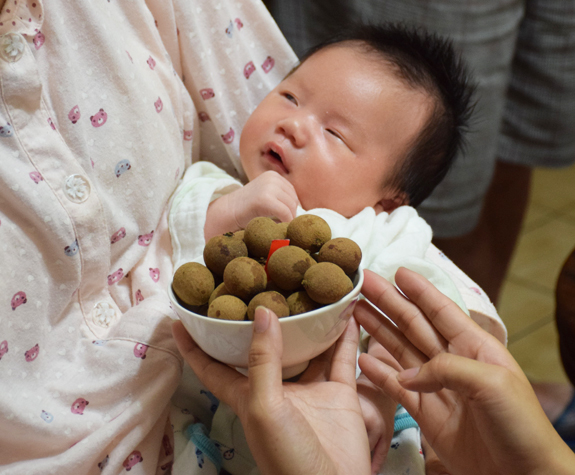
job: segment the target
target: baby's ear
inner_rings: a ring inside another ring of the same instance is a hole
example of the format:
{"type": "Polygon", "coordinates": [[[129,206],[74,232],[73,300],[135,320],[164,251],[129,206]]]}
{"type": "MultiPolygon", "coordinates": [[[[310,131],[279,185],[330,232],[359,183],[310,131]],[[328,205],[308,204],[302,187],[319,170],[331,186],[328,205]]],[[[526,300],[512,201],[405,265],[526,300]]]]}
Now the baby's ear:
{"type": "Polygon", "coordinates": [[[393,196],[389,197],[385,197],[378,202],[374,207],[376,214],[383,212],[390,213],[400,206],[409,205],[409,199],[405,192],[396,192],[393,196]]]}

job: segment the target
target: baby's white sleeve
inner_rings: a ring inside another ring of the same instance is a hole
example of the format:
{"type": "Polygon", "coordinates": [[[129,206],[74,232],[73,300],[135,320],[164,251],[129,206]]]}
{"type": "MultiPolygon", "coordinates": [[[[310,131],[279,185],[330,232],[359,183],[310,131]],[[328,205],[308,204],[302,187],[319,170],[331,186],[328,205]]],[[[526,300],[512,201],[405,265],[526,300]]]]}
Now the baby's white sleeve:
{"type": "Polygon", "coordinates": [[[184,263],[193,261],[203,263],[203,250],[205,245],[204,232],[207,210],[211,202],[226,194],[230,193],[240,188],[242,184],[212,163],[200,161],[188,168],[181,183],[175,191],[171,201],[168,220],[173,250],[172,260],[176,269],[184,263]]]}

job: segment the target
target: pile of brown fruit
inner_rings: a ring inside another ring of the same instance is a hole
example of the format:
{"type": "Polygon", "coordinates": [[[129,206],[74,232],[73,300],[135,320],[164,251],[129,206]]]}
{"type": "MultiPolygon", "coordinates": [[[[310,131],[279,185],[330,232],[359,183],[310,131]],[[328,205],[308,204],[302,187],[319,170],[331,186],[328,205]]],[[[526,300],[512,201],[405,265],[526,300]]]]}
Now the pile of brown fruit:
{"type": "Polygon", "coordinates": [[[255,309],[261,305],[274,311],[280,318],[311,311],[339,300],[353,289],[352,278],[361,261],[361,250],[355,242],[346,238],[331,239],[331,229],[323,219],[313,215],[303,215],[288,223],[277,223],[268,217],[252,218],[245,230],[213,237],[206,244],[203,255],[206,266],[192,262],[182,265],[175,273],[172,286],[175,294],[183,305],[196,313],[220,319],[237,320],[253,320],[255,309]],[[290,243],[270,253],[270,247],[278,245],[277,240],[286,240],[290,243]]]}

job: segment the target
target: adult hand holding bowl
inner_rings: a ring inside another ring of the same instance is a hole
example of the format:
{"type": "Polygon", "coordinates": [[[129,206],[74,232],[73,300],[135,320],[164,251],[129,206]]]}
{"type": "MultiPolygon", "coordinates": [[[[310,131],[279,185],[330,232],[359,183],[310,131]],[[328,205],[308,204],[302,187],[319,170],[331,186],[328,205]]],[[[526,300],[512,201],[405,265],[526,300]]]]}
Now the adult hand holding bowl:
{"type": "MultiPolygon", "coordinates": [[[[282,368],[282,378],[287,379],[299,374],[307,368],[309,361],[329,348],[343,332],[358,300],[363,281],[363,272],[360,267],[355,277],[353,290],[338,301],[310,312],[279,319],[283,343],[282,368]]],[[[249,351],[253,330],[253,322],[215,319],[192,312],[179,303],[170,285],[168,292],[174,309],[188,332],[202,350],[215,359],[235,367],[241,372],[247,374],[249,351]]]]}
{"type": "Polygon", "coordinates": [[[273,300],[283,301],[283,315],[276,308],[270,307],[279,316],[284,348],[282,363],[284,379],[297,375],[306,368],[310,360],[330,347],[342,333],[358,300],[363,280],[363,272],[358,268],[361,261],[361,250],[353,241],[343,238],[331,239],[331,231],[324,219],[311,215],[303,215],[282,227],[268,218],[256,218],[250,222],[241,238],[231,233],[212,238],[206,245],[204,256],[207,268],[197,263],[184,264],[176,272],[173,283],[168,290],[173,307],[187,330],[202,350],[217,360],[236,367],[244,373],[247,369],[253,322],[246,320],[246,313],[251,321],[256,306],[263,302],[259,298],[266,294],[273,294],[273,300]],[[214,290],[214,281],[223,280],[222,284],[214,290]],[[280,240],[285,247],[277,248],[280,240]],[[314,260],[311,253],[317,253],[314,260]],[[268,255],[267,261],[261,255],[268,255]],[[275,290],[270,292],[270,284],[275,290]]]}

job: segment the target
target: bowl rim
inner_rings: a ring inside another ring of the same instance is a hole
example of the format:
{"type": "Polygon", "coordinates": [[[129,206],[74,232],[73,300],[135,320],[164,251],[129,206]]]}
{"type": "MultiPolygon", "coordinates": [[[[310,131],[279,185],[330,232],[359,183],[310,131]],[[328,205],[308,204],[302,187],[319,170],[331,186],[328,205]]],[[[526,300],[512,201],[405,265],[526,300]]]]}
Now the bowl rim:
{"type": "MultiPolygon", "coordinates": [[[[339,300],[333,303],[305,313],[287,317],[279,318],[279,322],[285,321],[289,321],[293,322],[315,316],[318,312],[328,309],[333,306],[340,304],[343,299],[358,289],[361,291],[364,279],[364,268],[360,265],[357,271],[358,281],[351,291],[339,300]]],[[[244,326],[248,326],[253,324],[253,321],[249,320],[240,320],[242,321],[219,319],[198,314],[182,306],[178,301],[172,287],[172,282],[169,283],[168,290],[168,294],[172,303],[185,312],[194,316],[201,320],[205,320],[211,322],[217,322],[220,324],[228,324],[244,326]]]]}

